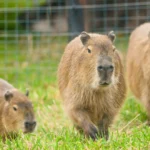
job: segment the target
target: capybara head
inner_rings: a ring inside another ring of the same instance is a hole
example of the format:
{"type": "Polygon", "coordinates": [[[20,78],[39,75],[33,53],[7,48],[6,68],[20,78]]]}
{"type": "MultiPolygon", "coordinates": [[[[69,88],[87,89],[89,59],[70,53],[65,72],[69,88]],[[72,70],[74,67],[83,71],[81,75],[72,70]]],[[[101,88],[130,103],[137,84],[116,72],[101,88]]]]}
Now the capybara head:
{"type": "Polygon", "coordinates": [[[88,80],[90,81],[93,88],[105,87],[109,85],[114,83],[115,79],[115,53],[115,47],[113,44],[113,43],[115,39],[115,35],[113,31],[112,31],[108,33],[108,35],[93,34],[89,34],[85,32],[82,32],[80,36],[80,39],[86,51],[86,66],[84,66],[84,69],[88,69],[89,70],[84,72],[88,72],[89,79],[88,80]],[[91,73],[91,77],[90,75],[91,73]]]}
{"type": "Polygon", "coordinates": [[[21,93],[18,91],[8,91],[4,94],[4,98],[6,102],[3,112],[2,117],[2,121],[5,128],[7,132],[16,132],[21,131],[25,133],[32,132],[33,132],[36,126],[36,123],[33,110],[32,104],[28,99],[28,93],[25,94],[25,95],[21,93]]]}

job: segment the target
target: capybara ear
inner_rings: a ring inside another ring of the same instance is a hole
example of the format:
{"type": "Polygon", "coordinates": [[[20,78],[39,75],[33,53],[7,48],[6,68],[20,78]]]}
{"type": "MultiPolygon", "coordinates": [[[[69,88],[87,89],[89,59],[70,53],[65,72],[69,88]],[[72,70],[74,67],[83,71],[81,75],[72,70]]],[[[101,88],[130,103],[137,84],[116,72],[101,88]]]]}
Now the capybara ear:
{"type": "Polygon", "coordinates": [[[6,101],[10,102],[11,98],[13,97],[13,93],[12,93],[9,91],[7,91],[4,96],[6,101]]]}
{"type": "Polygon", "coordinates": [[[25,96],[26,95],[28,98],[29,94],[29,90],[26,90],[25,96]]]}
{"type": "Polygon", "coordinates": [[[109,39],[113,42],[114,42],[116,37],[114,31],[110,31],[108,34],[109,39]]]}
{"type": "Polygon", "coordinates": [[[90,37],[88,34],[88,32],[87,34],[84,30],[82,33],[81,31],[81,35],[80,38],[82,42],[83,45],[86,45],[87,41],[91,38],[90,37]]]}

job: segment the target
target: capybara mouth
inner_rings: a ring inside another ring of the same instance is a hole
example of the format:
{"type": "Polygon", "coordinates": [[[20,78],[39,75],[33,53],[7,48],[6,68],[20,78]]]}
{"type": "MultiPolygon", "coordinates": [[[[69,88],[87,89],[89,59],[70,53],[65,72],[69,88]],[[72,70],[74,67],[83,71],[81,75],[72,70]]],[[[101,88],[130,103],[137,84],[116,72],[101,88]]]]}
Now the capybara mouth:
{"type": "Polygon", "coordinates": [[[103,87],[106,87],[110,85],[111,84],[106,82],[102,83],[100,81],[99,85],[103,87]]]}
{"type": "Polygon", "coordinates": [[[33,129],[29,129],[31,130],[26,130],[23,132],[24,134],[31,133],[35,130],[33,129]]]}

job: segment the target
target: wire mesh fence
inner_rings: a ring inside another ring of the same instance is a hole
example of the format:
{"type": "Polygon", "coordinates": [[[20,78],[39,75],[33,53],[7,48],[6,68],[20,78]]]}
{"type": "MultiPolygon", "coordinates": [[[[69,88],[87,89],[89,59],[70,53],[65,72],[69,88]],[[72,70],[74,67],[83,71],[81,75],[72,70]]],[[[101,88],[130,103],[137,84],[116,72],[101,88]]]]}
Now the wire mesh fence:
{"type": "Polygon", "coordinates": [[[128,38],[130,32],[137,26],[145,22],[150,21],[150,0],[113,0],[115,1],[107,0],[39,0],[21,0],[23,1],[16,0],[12,1],[10,0],[0,1],[0,76],[6,79],[10,77],[16,81],[22,78],[22,74],[26,74],[23,76],[26,81],[30,76],[36,77],[41,74],[51,76],[52,74],[56,75],[57,65],[65,46],[67,42],[82,31],[84,30],[90,32],[106,33],[110,30],[114,30],[119,37],[119,41],[123,43],[124,37],[128,38]]]}

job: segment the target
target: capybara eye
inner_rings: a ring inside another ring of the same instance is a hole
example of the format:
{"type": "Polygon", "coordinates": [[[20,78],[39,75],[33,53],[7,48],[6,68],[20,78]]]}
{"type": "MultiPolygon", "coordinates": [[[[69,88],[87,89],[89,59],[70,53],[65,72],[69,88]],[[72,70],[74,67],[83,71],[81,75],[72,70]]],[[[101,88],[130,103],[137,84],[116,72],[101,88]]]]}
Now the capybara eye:
{"type": "Polygon", "coordinates": [[[114,67],[111,65],[110,64],[109,69],[113,70],[114,67]]]}
{"type": "Polygon", "coordinates": [[[88,53],[91,53],[91,51],[88,47],[88,53]]]}
{"type": "Polygon", "coordinates": [[[17,109],[14,105],[13,107],[13,110],[16,111],[17,111],[17,109]]]}
{"type": "Polygon", "coordinates": [[[99,70],[103,70],[103,66],[99,66],[98,68],[99,70]]]}

